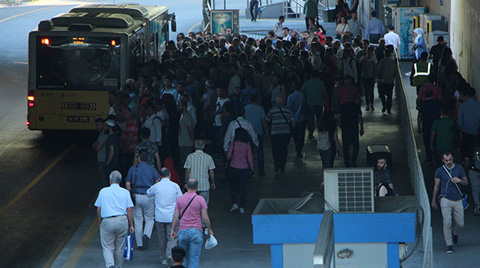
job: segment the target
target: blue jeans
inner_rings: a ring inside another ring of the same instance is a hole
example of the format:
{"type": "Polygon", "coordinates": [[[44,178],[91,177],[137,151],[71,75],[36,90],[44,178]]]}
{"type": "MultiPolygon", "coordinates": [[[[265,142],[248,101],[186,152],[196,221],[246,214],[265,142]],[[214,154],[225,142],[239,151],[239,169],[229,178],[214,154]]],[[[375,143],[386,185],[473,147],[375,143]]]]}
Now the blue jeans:
{"type": "Polygon", "coordinates": [[[185,262],[182,264],[186,267],[193,268],[199,268],[199,261],[203,242],[203,238],[202,231],[194,228],[190,228],[183,230],[179,231],[178,236],[179,245],[184,248],[187,254],[186,255],[185,262]]]}
{"type": "Polygon", "coordinates": [[[259,3],[258,1],[251,1],[250,4],[250,9],[251,19],[252,21],[256,21],[258,15],[259,9],[258,7],[259,3]]]}
{"type": "Polygon", "coordinates": [[[359,134],[358,129],[349,129],[345,128],[343,129],[342,130],[342,137],[343,147],[344,161],[345,167],[352,167],[352,166],[356,167],[356,161],[358,156],[359,150],[359,134]],[[353,150],[351,156],[350,153],[350,147],[353,147],[353,150]]]}

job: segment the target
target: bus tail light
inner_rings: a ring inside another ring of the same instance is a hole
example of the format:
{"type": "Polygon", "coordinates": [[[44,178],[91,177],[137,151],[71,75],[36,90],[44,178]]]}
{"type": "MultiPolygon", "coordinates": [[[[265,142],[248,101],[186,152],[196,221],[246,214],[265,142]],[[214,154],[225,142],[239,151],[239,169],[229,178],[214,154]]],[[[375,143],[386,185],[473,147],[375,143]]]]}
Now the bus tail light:
{"type": "Polygon", "coordinates": [[[35,100],[34,91],[29,91],[28,94],[27,98],[28,102],[28,107],[31,108],[35,106],[35,100]]]}
{"type": "Polygon", "coordinates": [[[116,46],[116,40],[111,40],[111,44],[112,46],[116,46]]]}
{"type": "Polygon", "coordinates": [[[29,121],[26,121],[26,124],[27,126],[31,124],[30,123],[29,121]]]}
{"type": "Polygon", "coordinates": [[[41,44],[45,45],[49,45],[50,43],[48,38],[42,38],[41,40],[41,44]]]}

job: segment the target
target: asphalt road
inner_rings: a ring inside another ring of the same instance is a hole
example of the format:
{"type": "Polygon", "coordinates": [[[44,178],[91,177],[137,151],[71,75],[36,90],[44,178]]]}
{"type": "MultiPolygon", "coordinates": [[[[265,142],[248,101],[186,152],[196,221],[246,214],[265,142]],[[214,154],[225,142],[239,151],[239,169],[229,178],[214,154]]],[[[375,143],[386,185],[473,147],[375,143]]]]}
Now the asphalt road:
{"type": "MultiPolygon", "coordinates": [[[[90,147],[95,138],[95,133],[61,133],[51,137],[45,137],[41,132],[28,130],[26,126],[27,64],[27,45],[28,33],[37,26],[38,22],[69,10],[75,5],[102,1],[37,1],[34,5],[28,4],[20,6],[0,8],[0,195],[0,267],[44,267],[68,238],[80,223],[86,211],[90,208],[99,188],[96,176],[96,157],[90,147]]],[[[177,30],[186,32],[201,20],[200,1],[181,1],[168,0],[161,3],[177,14],[177,30]]],[[[142,4],[159,4],[159,1],[142,1],[142,4]]],[[[132,1],[114,1],[118,3],[132,1]]],[[[176,33],[172,33],[171,38],[175,37],[176,33]]]]}

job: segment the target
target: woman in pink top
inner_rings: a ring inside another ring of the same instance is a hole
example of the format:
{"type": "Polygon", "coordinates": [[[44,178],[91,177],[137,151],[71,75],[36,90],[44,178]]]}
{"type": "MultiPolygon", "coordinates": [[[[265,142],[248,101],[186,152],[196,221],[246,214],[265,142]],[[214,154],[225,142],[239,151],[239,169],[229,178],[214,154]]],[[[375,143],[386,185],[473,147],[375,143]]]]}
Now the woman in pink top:
{"type": "Polygon", "coordinates": [[[251,147],[249,143],[251,138],[245,128],[240,127],[235,130],[234,141],[229,144],[229,148],[227,152],[227,160],[230,161],[228,176],[231,198],[233,205],[229,212],[233,212],[239,208],[240,213],[245,213],[244,207],[246,195],[247,181],[251,169],[253,172],[253,156],[251,147]]]}

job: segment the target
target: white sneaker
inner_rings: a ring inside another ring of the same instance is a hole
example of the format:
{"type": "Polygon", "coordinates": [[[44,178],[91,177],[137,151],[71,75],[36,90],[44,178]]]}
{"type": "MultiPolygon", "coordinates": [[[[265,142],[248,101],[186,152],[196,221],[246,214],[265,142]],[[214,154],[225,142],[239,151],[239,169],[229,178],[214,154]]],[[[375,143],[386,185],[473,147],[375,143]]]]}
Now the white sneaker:
{"type": "Polygon", "coordinates": [[[239,208],[237,204],[236,203],[234,204],[233,205],[229,211],[231,213],[238,209],[239,208]]]}
{"type": "Polygon", "coordinates": [[[173,261],[172,257],[168,257],[166,260],[166,264],[168,268],[169,267],[173,265],[173,261]]]}
{"type": "Polygon", "coordinates": [[[167,260],[165,258],[162,262],[162,265],[167,265],[167,260]]]}
{"type": "Polygon", "coordinates": [[[239,211],[241,214],[244,214],[245,212],[244,208],[240,208],[239,211]]]}

